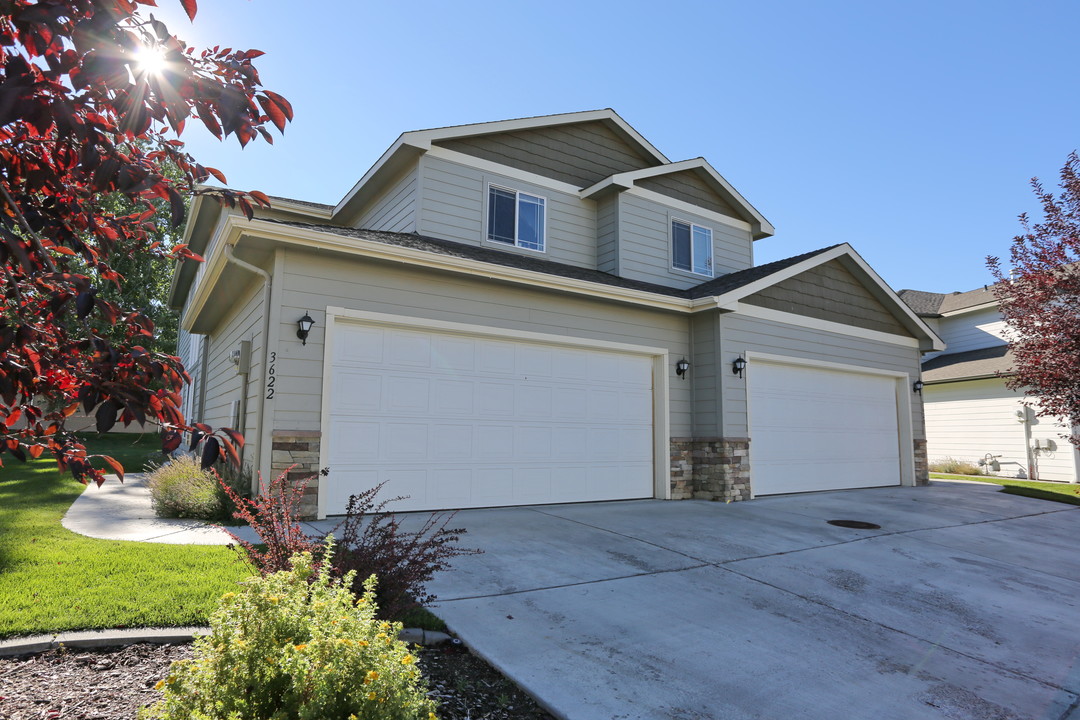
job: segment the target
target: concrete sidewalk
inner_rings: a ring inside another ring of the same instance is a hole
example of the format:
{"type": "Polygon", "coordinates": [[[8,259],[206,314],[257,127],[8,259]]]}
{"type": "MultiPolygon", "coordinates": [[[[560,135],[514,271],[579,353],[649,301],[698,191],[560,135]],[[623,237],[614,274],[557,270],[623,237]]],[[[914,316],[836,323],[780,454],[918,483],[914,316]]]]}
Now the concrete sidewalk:
{"type": "MultiPolygon", "coordinates": [[[[89,484],[68,510],[62,521],[64,527],[74,532],[94,538],[171,544],[226,545],[235,542],[229,533],[219,525],[198,520],[160,518],[155,516],[145,478],[143,474],[128,474],[122,484],[115,475],[109,475],[101,487],[89,484]]],[[[314,536],[322,536],[337,525],[337,520],[306,523],[302,524],[314,536]]],[[[247,542],[259,542],[256,533],[248,526],[229,526],[228,530],[247,542]]]]}

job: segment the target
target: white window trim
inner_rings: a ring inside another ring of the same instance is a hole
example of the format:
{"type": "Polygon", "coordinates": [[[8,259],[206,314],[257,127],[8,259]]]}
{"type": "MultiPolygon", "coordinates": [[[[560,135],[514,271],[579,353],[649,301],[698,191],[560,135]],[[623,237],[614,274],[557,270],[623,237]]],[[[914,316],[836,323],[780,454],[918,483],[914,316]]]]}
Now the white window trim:
{"type": "Polygon", "coordinates": [[[675,272],[687,274],[697,277],[715,277],[715,241],[713,228],[699,223],[673,216],[668,216],[670,269],[675,272]],[[674,265],[675,256],[674,241],[674,226],[676,222],[690,226],[690,269],[679,268],[674,265]],[[694,246],[693,241],[695,228],[708,231],[710,240],[709,253],[710,273],[705,273],[696,272],[693,268],[693,252],[694,246]]]}
{"type": "Polygon", "coordinates": [[[496,183],[488,182],[485,195],[484,228],[483,241],[497,247],[513,247],[520,250],[546,254],[547,244],[546,240],[548,224],[547,216],[548,200],[546,196],[496,183]],[[515,201],[514,244],[510,244],[491,238],[490,217],[491,191],[494,188],[515,194],[515,201]],[[522,245],[518,233],[518,215],[520,200],[522,194],[542,200],[542,215],[543,233],[541,237],[541,245],[539,249],[522,245]]]}

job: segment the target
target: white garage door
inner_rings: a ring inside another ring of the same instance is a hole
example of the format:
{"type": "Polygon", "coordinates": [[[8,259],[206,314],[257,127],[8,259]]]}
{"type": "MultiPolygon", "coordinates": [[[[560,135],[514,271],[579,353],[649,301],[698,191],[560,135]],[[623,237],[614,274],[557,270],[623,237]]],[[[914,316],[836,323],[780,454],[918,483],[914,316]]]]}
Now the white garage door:
{"type": "Polygon", "coordinates": [[[901,483],[896,385],[893,377],[873,375],[759,361],[751,362],[747,369],[749,390],[751,487],[756,495],[896,485],[901,483]]]}
{"type": "Polygon", "coordinates": [[[647,356],[411,328],[343,323],[335,327],[327,437],[330,474],[324,481],[326,514],[342,513],[351,494],[386,481],[381,497],[410,496],[390,508],[399,511],[554,503],[651,497],[653,493],[652,360],[647,356]]]}

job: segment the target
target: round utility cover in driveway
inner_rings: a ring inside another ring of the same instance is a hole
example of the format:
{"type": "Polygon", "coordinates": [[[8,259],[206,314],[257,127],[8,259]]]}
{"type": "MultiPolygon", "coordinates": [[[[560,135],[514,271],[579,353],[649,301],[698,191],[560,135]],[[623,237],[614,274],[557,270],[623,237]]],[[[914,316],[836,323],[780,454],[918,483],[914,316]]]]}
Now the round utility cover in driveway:
{"type": "Polygon", "coordinates": [[[410,496],[392,506],[397,511],[555,503],[652,497],[653,491],[653,359],[644,355],[462,333],[349,322],[335,326],[327,436],[330,476],[323,481],[326,514],[343,513],[349,495],[386,481],[381,497],[410,496]]]}
{"type": "Polygon", "coordinates": [[[751,489],[757,495],[897,485],[901,482],[896,380],[890,376],[867,374],[800,365],[753,361],[747,369],[749,401],[751,489]]]}

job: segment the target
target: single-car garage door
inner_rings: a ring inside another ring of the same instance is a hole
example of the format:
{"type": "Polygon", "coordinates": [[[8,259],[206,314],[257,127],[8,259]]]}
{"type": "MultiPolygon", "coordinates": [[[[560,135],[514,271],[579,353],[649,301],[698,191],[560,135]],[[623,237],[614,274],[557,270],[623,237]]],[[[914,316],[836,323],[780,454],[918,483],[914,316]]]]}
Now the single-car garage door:
{"type": "Polygon", "coordinates": [[[641,498],[653,496],[653,425],[652,358],[644,355],[445,331],[349,322],[335,324],[329,383],[329,427],[324,430],[330,474],[323,482],[325,514],[342,514],[350,495],[386,481],[381,497],[408,496],[390,509],[404,511],[641,498]]]}
{"type": "Polygon", "coordinates": [[[751,487],[755,495],[896,485],[901,483],[896,381],[893,377],[754,360],[747,369],[749,399],[751,487]]]}

